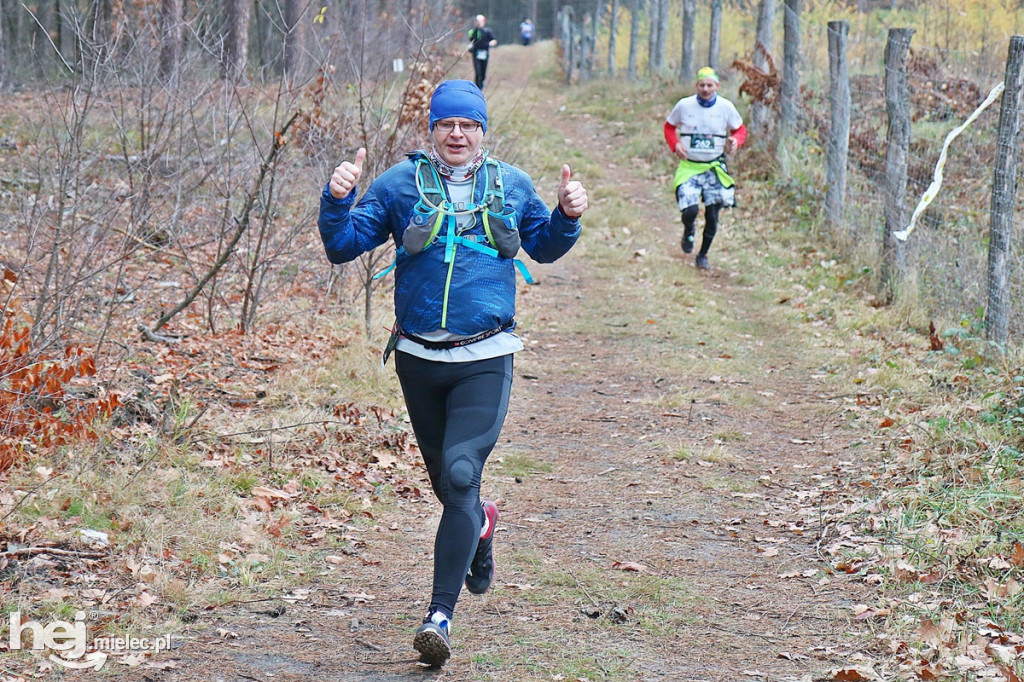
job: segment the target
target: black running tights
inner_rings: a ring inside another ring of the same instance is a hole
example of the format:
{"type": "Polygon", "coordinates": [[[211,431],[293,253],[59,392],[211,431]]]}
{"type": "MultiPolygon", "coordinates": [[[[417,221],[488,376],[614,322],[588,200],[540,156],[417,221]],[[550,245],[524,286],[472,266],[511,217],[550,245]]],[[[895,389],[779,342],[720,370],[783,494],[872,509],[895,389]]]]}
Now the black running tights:
{"type": "MultiPolygon", "coordinates": [[[[719,212],[723,204],[717,203],[705,206],[705,224],[701,246],[698,254],[706,256],[709,251],[717,231],[719,212]]],[[[692,205],[683,210],[681,215],[685,227],[689,230],[693,229],[699,210],[699,205],[692,205]]]]}
{"type": "Polygon", "coordinates": [[[482,92],[484,85],[489,59],[477,59],[474,54],[475,79],[475,83],[482,92]]]}
{"type": "Polygon", "coordinates": [[[429,361],[400,351],[396,354],[396,366],[413,429],[426,466],[433,491],[444,507],[434,544],[434,574],[431,609],[437,609],[451,617],[478,543],[484,520],[479,494],[484,463],[496,443],[507,412],[513,373],[513,358],[512,354],[479,361],[455,363],[429,361]]]}

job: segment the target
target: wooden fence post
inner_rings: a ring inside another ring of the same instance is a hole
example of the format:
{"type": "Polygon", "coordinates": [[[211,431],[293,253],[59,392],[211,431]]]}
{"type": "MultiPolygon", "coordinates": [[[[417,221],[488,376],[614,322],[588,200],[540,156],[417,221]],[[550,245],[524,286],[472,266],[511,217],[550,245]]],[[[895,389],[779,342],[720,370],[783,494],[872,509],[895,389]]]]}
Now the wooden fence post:
{"type": "Polygon", "coordinates": [[[783,176],[787,176],[789,168],[789,157],[794,146],[793,141],[796,134],[799,104],[800,18],[802,0],[785,0],[784,21],[784,63],[780,91],[780,117],[776,140],[776,156],[781,168],[783,176]]]}
{"type": "Polygon", "coordinates": [[[907,71],[907,58],[914,29],[896,28],[889,30],[885,54],[885,70],[884,87],[888,121],[884,194],[885,198],[885,225],[880,272],[880,294],[885,303],[891,303],[904,284],[906,275],[906,256],[904,243],[896,238],[894,233],[905,228],[907,223],[906,193],[908,154],[911,133],[907,71]]]}
{"type": "Polygon", "coordinates": [[[573,8],[570,6],[564,6],[559,12],[560,38],[561,36],[563,55],[563,66],[566,77],[566,85],[571,85],[575,62],[576,62],[576,51],[573,18],[573,8]]]}
{"type": "Polygon", "coordinates": [[[828,46],[829,56],[831,125],[827,147],[826,214],[832,232],[837,235],[843,221],[849,142],[851,100],[847,64],[846,48],[849,26],[847,21],[829,21],[828,26],[828,46]]]}
{"type": "Polygon", "coordinates": [[[1024,36],[1016,35],[1010,39],[1001,106],[991,205],[990,240],[988,258],[988,303],[985,322],[988,340],[1002,347],[1007,343],[1011,310],[1010,291],[1010,259],[1017,161],[1017,148],[1020,143],[1024,52],[1024,36]]]}

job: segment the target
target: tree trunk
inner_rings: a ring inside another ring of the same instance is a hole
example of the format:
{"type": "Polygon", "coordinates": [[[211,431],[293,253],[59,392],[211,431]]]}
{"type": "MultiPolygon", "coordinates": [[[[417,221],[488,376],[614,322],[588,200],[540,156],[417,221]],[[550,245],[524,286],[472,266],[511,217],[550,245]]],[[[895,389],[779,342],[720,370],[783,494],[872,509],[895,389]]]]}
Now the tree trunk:
{"type": "Polygon", "coordinates": [[[297,76],[301,78],[305,65],[307,50],[305,42],[305,11],[308,6],[308,0],[285,0],[285,18],[284,70],[287,74],[293,78],[297,76]]]}
{"type": "Polygon", "coordinates": [[[694,46],[696,11],[696,0],[683,0],[682,11],[682,44],[679,77],[679,82],[684,84],[695,81],[694,57],[694,46]]]}
{"type": "Polygon", "coordinates": [[[670,6],[671,0],[660,0],[659,17],[658,46],[658,54],[657,63],[659,71],[665,67],[667,48],[667,39],[669,23],[670,6]]]}
{"type": "Polygon", "coordinates": [[[842,225],[843,220],[849,140],[851,99],[848,73],[846,51],[849,28],[847,21],[829,21],[828,26],[828,39],[830,70],[830,96],[831,123],[827,148],[826,213],[833,234],[837,234],[842,225]]]}
{"type": "Polygon", "coordinates": [[[721,44],[722,4],[722,0],[711,0],[711,18],[709,42],[708,65],[717,72],[719,68],[721,44]]]}
{"type": "Polygon", "coordinates": [[[784,60],[783,73],[780,88],[780,118],[776,141],[776,156],[784,176],[788,176],[790,164],[790,156],[793,149],[793,141],[796,134],[799,105],[800,19],[802,0],[785,0],[784,19],[784,60]]]}
{"type": "Polygon", "coordinates": [[[988,259],[988,304],[986,312],[987,339],[1003,347],[1007,344],[1011,309],[1010,277],[1012,264],[1010,257],[1013,228],[1014,198],[1017,173],[1017,156],[1021,135],[1022,87],[1024,74],[1024,37],[1018,35],[1011,38],[1008,55],[1001,106],[991,205],[990,241],[988,259]]]}
{"type": "Polygon", "coordinates": [[[637,77],[637,53],[639,41],[639,24],[640,14],[644,5],[644,0],[631,0],[631,7],[630,41],[627,66],[627,78],[631,81],[635,81],[637,77]]]}
{"type": "Polygon", "coordinates": [[[661,26],[660,19],[660,10],[663,0],[649,0],[649,28],[648,51],[648,76],[654,77],[658,67],[657,61],[658,53],[658,34],[661,26]]]}
{"type": "Polygon", "coordinates": [[[222,77],[229,80],[234,80],[244,76],[248,59],[248,29],[250,17],[251,0],[225,0],[226,28],[225,43],[222,58],[222,77]]]}
{"type": "Polygon", "coordinates": [[[161,0],[160,13],[160,42],[161,46],[159,60],[159,76],[164,82],[176,80],[181,57],[183,36],[182,5],[181,0],[161,0]]]}
{"type": "Polygon", "coordinates": [[[615,74],[616,44],[619,0],[612,0],[611,11],[609,25],[609,44],[608,67],[608,75],[613,78],[615,74]]]}
{"type": "Polygon", "coordinates": [[[880,293],[884,301],[890,304],[904,284],[906,273],[906,256],[903,243],[896,238],[894,233],[903,229],[907,222],[906,191],[908,154],[911,132],[909,106],[909,90],[907,76],[907,61],[910,43],[914,29],[890,29],[885,52],[885,74],[884,85],[888,122],[885,181],[885,225],[880,274],[880,293]]]}
{"type": "Polygon", "coordinates": [[[53,39],[58,52],[61,56],[65,54],[66,48],[64,44],[65,35],[61,4],[61,0],[53,0],[53,39]]]}
{"type": "Polygon", "coordinates": [[[109,45],[111,34],[111,28],[112,12],[110,0],[94,0],[91,5],[88,22],[88,35],[95,44],[95,49],[105,52],[109,45]]]}
{"type": "MultiPolygon", "coordinates": [[[[774,38],[775,0],[761,0],[760,4],[753,58],[753,65],[766,74],[769,69],[769,57],[772,53],[774,38]]],[[[769,104],[756,99],[751,105],[750,114],[752,135],[764,139],[766,135],[770,118],[771,110],[769,104]]]]}
{"type": "Polygon", "coordinates": [[[0,92],[7,88],[7,78],[8,68],[6,43],[4,35],[4,21],[3,12],[0,10],[0,92]]]}

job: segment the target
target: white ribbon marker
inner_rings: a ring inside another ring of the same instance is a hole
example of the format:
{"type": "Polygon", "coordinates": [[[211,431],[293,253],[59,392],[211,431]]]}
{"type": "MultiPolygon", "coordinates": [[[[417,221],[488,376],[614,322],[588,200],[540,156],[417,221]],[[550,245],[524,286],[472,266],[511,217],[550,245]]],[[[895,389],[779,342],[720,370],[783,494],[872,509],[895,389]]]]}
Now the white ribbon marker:
{"type": "Polygon", "coordinates": [[[991,91],[983,103],[959,126],[948,133],[946,137],[938,160],[935,169],[932,182],[922,196],[912,215],[909,225],[905,230],[894,232],[893,236],[902,241],[906,241],[909,235],[914,229],[918,218],[936,197],[943,181],[943,171],[947,156],[947,151],[953,140],[961,134],[985,109],[991,105],[1004,89],[1004,83],[1000,81],[991,91]]]}

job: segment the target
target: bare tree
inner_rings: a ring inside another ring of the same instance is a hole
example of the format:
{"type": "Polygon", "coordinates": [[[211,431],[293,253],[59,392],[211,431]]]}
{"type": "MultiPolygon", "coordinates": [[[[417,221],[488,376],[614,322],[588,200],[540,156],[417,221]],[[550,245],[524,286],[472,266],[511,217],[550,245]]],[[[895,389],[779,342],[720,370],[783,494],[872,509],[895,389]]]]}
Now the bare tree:
{"type": "Polygon", "coordinates": [[[6,87],[7,81],[7,50],[3,27],[4,21],[2,9],[0,12],[0,90],[2,90],[6,87]]]}
{"type": "Polygon", "coordinates": [[[1024,37],[1018,35],[1011,38],[1008,54],[999,125],[998,148],[995,164],[991,205],[990,240],[988,263],[988,304],[986,312],[987,339],[1004,347],[1008,337],[1010,310],[1010,258],[1017,170],[1017,158],[1021,135],[1022,90],[1024,86],[1024,37]]]}
{"type": "Polygon", "coordinates": [[[183,29],[182,4],[181,0],[161,0],[160,7],[160,40],[159,75],[163,81],[176,81],[182,51],[183,29]]]}
{"type": "Polygon", "coordinates": [[[286,73],[293,78],[302,78],[306,67],[308,48],[306,44],[306,14],[309,7],[309,0],[285,0],[284,9],[285,34],[284,49],[284,68],[286,73]]]}
{"type": "Polygon", "coordinates": [[[619,0],[612,0],[609,23],[609,34],[608,75],[613,78],[615,74],[616,43],[619,0]]]}
{"type": "Polygon", "coordinates": [[[649,6],[648,58],[647,63],[648,73],[649,77],[654,75],[657,67],[656,63],[657,55],[658,32],[660,28],[659,13],[662,0],[648,0],[649,6]]]}
{"type": "MultiPolygon", "coordinates": [[[[772,53],[774,40],[774,34],[775,0],[761,0],[759,10],[753,58],[753,65],[765,74],[769,69],[769,57],[772,53]]],[[[751,132],[756,137],[763,137],[767,131],[771,113],[770,106],[761,100],[755,99],[751,106],[750,114],[751,122],[751,132]]]]}
{"type": "Polygon", "coordinates": [[[226,33],[222,58],[222,76],[230,80],[234,80],[244,75],[248,59],[248,29],[250,18],[251,0],[225,0],[226,33]]]}
{"type": "Polygon", "coordinates": [[[654,76],[664,66],[665,46],[665,34],[667,30],[668,6],[670,0],[650,0],[650,24],[648,65],[649,75],[654,76]]]}
{"type": "Polygon", "coordinates": [[[631,0],[631,8],[630,41],[627,68],[627,76],[630,81],[634,81],[637,77],[637,53],[640,36],[639,26],[640,24],[640,16],[646,0],[631,0]]]}
{"type": "Polygon", "coordinates": [[[682,45],[679,78],[679,83],[687,83],[692,81],[694,77],[694,52],[696,9],[696,0],[683,0],[682,9],[682,45]]]}
{"type": "Polygon", "coordinates": [[[721,46],[722,5],[722,0],[711,0],[711,12],[708,63],[709,66],[717,71],[719,68],[721,46]]]}

